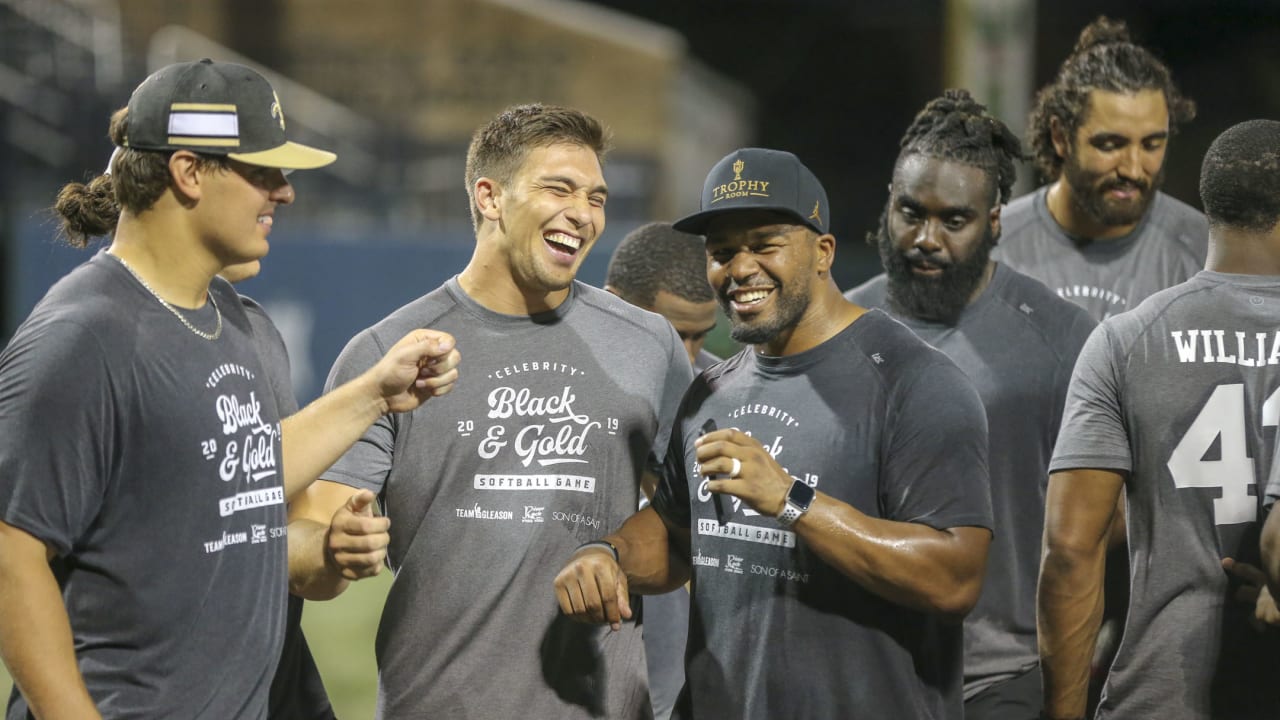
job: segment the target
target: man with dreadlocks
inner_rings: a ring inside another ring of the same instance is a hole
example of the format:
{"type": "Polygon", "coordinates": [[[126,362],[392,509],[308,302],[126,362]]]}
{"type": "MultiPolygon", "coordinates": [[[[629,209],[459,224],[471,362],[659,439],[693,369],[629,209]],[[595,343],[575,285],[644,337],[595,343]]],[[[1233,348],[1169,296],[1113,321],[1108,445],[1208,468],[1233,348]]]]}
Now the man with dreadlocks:
{"type": "Polygon", "coordinates": [[[1070,376],[1078,353],[1095,324],[1084,310],[1053,294],[1040,283],[989,258],[1000,234],[1001,208],[1011,192],[1021,145],[1008,128],[963,90],[950,90],[927,104],[903,136],[886,207],[877,231],[867,238],[877,246],[886,272],[845,295],[856,304],[885,309],[927,342],[947,354],[971,378],[985,406],[989,430],[989,467],[995,528],[984,591],[964,625],[964,687],[966,719],[1036,720],[1040,711],[1041,694],[1035,631],[1035,586],[1043,521],[1044,485],[1070,376]]]}
{"type": "Polygon", "coordinates": [[[1104,553],[1109,529],[1122,489],[1127,499],[1132,594],[1126,627],[1095,717],[1257,720],[1280,717],[1280,672],[1275,635],[1255,633],[1250,620],[1275,617],[1269,592],[1245,606],[1223,565],[1258,562],[1261,491],[1272,456],[1271,429],[1280,408],[1280,346],[1275,313],[1280,299],[1280,122],[1256,120],[1233,126],[1212,143],[1203,163],[1199,190],[1209,225],[1207,268],[1186,282],[1153,295],[1135,309],[1107,320],[1093,333],[1081,353],[1070,388],[1047,491],[1045,546],[1037,601],[1046,713],[1051,718],[1083,717],[1089,661],[1099,626],[1104,553]]]}
{"type": "Polygon", "coordinates": [[[1178,125],[1195,117],[1195,103],[1180,95],[1167,67],[1146,49],[1131,42],[1126,25],[1103,17],[1086,27],[1053,83],[1039,91],[1029,122],[1029,138],[1035,163],[1049,185],[1010,204],[1004,215],[1005,241],[996,255],[1000,261],[1045,283],[1060,295],[1086,308],[1097,321],[1132,308],[1148,295],[1189,278],[1204,266],[1207,228],[1202,214],[1160,191],[1168,142],[1178,125]]]}

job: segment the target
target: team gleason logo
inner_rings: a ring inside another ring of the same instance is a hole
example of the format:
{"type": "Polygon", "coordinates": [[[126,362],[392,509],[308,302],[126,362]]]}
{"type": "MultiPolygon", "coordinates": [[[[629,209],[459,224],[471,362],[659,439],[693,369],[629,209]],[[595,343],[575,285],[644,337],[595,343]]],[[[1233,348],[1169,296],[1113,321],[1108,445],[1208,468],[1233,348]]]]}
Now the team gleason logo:
{"type": "Polygon", "coordinates": [[[742,179],[742,174],[745,169],[745,162],[739,158],[733,165],[734,176],[733,180],[715,187],[712,191],[712,204],[722,200],[746,197],[770,197],[768,188],[772,181],[747,179],[742,179]]]}

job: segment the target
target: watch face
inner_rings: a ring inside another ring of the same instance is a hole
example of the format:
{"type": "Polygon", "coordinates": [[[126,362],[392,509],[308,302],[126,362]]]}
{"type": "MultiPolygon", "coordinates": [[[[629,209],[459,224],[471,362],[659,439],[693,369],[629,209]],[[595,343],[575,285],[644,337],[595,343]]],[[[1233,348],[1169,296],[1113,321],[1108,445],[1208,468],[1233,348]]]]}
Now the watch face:
{"type": "Polygon", "coordinates": [[[787,502],[797,507],[802,511],[807,510],[813,501],[816,495],[816,490],[812,487],[800,480],[795,480],[792,485],[788,493],[787,502]]]}

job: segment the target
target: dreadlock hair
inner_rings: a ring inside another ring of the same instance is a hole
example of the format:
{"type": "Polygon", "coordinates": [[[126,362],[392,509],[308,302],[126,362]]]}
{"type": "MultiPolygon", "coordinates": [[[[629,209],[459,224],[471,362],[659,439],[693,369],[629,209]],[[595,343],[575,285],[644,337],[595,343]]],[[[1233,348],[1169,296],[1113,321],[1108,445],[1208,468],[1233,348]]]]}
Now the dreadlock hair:
{"type": "Polygon", "coordinates": [[[979,103],[964,89],[947,89],[943,95],[930,101],[916,116],[900,141],[899,161],[910,155],[918,154],[977,167],[985,171],[992,181],[993,199],[1003,204],[1009,201],[1016,178],[1016,163],[1023,159],[1021,143],[1003,122],[987,113],[986,107],[979,103]]]}
{"type": "Polygon", "coordinates": [[[1207,152],[1202,165],[1200,184],[1200,193],[1206,216],[1211,226],[1224,226],[1259,232],[1269,232],[1280,220],[1280,122],[1269,120],[1251,120],[1233,126],[1216,138],[1207,152]]]}
{"type": "MultiPolygon", "coordinates": [[[[59,192],[52,210],[60,219],[59,235],[71,246],[85,248],[93,238],[109,234],[115,230],[123,207],[136,215],[150,209],[171,184],[168,163],[171,152],[132,149],[125,146],[128,127],[128,108],[121,108],[111,115],[108,135],[117,149],[106,172],[94,178],[87,184],[75,182],[66,184],[59,192]]],[[[229,165],[224,156],[197,154],[198,165],[203,169],[225,169],[229,165]]]]}
{"type": "Polygon", "coordinates": [[[700,303],[715,300],[715,295],[706,275],[707,258],[704,240],[700,237],[675,230],[669,222],[653,222],[640,227],[628,234],[615,249],[608,266],[605,283],[630,303],[652,309],[658,292],[665,291],[689,302],[700,303]]]}
{"type": "Polygon", "coordinates": [[[1045,179],[1052,182],[1059,178],[1064,160],[1055,152],[1050,123],[1056,116],[1070,143],[1087,117],[1091,92],[1095,90],[1131,94],[1146,90],[1160,90],[1168,107],[1170,136],[1175,134],[1179,124],[1191,121],[1197,112],[1194,101],[1182,96],[1172,79],[1169,69],[1148,50],[1132,42],[1126,24],[1101,16],[1083,30],[1071,54],[1063,63],[1055,80],[1037,93],[1028,124],[1029,141],[1036,166],[1045,179]]]}

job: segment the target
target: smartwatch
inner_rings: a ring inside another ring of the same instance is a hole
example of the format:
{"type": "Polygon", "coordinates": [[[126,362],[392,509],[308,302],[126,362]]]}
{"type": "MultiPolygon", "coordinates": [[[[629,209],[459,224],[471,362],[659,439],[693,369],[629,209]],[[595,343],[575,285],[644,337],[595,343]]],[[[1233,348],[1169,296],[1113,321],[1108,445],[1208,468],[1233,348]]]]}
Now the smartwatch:
{"type": "Polygon", "coordinates": [[[815,489],[799,479],[794,479],[792,484],[786,496],[783,508],[777,516],[777,520],[784,527],[791,527],[810,507],[816,495],[815,489]]]}

